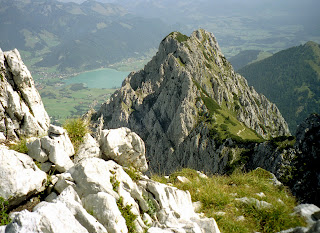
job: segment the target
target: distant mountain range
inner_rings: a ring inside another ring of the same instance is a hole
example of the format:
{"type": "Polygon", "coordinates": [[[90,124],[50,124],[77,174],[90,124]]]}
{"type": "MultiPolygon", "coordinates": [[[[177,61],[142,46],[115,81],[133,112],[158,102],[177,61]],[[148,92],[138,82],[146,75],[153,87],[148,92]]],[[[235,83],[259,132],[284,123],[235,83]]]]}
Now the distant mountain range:
{"type": "Polygon", "coordinates": [[[249,84],[253,86],[259,92],[264,94],[269,99],[276,104],[286,120],[292,133],[294,133],[298,124],[300,124],[310,113],[319,113],[320,109],[320,45],[314,42],[307,42],[306,44],[291,48],[281,51],[266,59],[253,63],[237,71],[246,78],[249,84]]]}
{"type": "Polygon", "coordinates": [[[44,67],[53,67],[59,71],[75,71],[92,69],[107,65],[128,58],[144,56],[151,48],[155,48],[159,42],[159,38],[163,37],[170,31],[167,25],[158,19],[147,19],[130,14],[121,6],[112,4],[90,1],[84,2],[80,5],[72,2],[64,3],[53,0],[0,0],[0,30],[1,34],[0,41],[0,47],[4,50],[18,48],[27,62],[29,66],[44,67]]]}
{"type": "Polygon", "coordinates": [[[174,1],[166,0],[98,0],[94,1],[72,0],[0,0],[0,30],[1,34],[0,47],[4,50],[18,48],[31,71],[35,68],[44,67],[44,71],[65,72],[77,72],[107,66],[131,58],[145,58],[150,59],[162,38],[170,32],[177,30],[187,34],[198,28],[202,28],[214,33],[219,40],[223,51],[227,58],[233,56],[244,49],[269,51],[274,52],[311,40],[320,42],[320,27],[318,10],[320,6],[320,2],[316,0],[308,0],[302,4],[300,0],[280,1],[273,4],[268,4],[268,0],[255,1],[247,0],[242,1],[234,0],[219,1],[203,0],[196,1],[188,0],[178,0],[174,1]]]}

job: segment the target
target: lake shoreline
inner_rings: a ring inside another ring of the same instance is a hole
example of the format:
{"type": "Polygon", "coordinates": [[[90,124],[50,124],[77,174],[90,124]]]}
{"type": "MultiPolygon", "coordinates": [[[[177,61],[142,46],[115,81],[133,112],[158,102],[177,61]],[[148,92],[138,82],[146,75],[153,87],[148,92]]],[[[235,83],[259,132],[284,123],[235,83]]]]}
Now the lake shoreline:
{"type": "Polygon", "coordinates": [[[91,70],[77,73],[72,76],[67,77],[69,78],[64,78],[63,81],[65,84],[82,83],[86,84],[87,87],[92,88],[102,88],[113,89],[121,87],[123,81],[131,72],[118,71],[118,70],[110,68],[99,68],[97,69],[91,70]]]}

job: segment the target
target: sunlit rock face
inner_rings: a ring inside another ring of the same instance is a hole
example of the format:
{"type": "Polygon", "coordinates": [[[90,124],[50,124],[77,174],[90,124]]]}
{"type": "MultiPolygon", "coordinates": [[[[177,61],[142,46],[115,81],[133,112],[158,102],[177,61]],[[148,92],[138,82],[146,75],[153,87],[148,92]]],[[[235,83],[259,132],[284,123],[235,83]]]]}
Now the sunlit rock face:
{"type": "Polygon", "coordinates": [[[231,119],[233,124],[240,127],[236,130],[229,130],[233,136],[245,139],[250,134],[254,131],[262,138],[266,138],[290,134],[286,123],[276,106],[267,100],[265,96],[258,94],[253,88],[248,86],[246,79],[234,72],[233,68],[223,55],[215,38],[212,34],[203,30],[197,30],[188,37],[177,32],[171,33],[161,42],[157,54],[141,71],[132,73],[125,79],[121,88],[112,95],[109,101],[102,105],[99,111],[92,116],[94,121],[103,116],[105,128],[109,129],[121,127],[128,127],[142,138],[146,145],[146,156],[150,163],[150,169],[157,172],[169,172],[181,166],[187,166],[199,170],[214,172],[223,172],[223,168],[228,161],[219,159],[225,151],[214,134],[213,124],[223,124],[222,118],[231,119]],[[232,118],[227,118],[226,111],[232,118]]]}
{"type": "Polygon", "coordinates": [[[26,66],[24,64],[17,49],[11,51],[3,52],[0,48],[0,140],[16,140],[20,138],[43,135],[47,132],[50,122],[49,116],[45,110],[40,96],[35,87],[34,82],[30,73],[26,66]]]}

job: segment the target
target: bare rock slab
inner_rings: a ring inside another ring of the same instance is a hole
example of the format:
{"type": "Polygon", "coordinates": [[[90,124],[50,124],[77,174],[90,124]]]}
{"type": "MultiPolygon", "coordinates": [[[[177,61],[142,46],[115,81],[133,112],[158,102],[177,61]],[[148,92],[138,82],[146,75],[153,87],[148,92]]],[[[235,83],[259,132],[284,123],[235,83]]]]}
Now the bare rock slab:
{"type": "Polygon", "coordinates": [[[145,145],[143,141],[137,134],[133,132],[129,129],[123,126],[122,128],[106,130],[102,130],[100,138],[100,146],[103,154],[107,159],[111,159],[115,161],[120,165],[129,167],[131,166],[143,172],[147,171],[148,167],[145,155],[145,145]]]}
{"type": "Polygon", "coordinates": [[[40,170],[29,156],[9,149],[3,146],[0,146],[0,196],[7,200],[10,199],[10,204],[13,205],[18,204],[24,200],[29,196],[35,193],[43,191],[47,178],[46,173],[40,170]]]}

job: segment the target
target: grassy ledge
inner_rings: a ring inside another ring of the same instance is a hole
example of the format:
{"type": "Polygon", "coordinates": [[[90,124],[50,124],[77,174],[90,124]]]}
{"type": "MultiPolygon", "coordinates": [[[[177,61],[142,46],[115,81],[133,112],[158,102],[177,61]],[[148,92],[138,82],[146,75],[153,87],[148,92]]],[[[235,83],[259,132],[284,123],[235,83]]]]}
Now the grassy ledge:
{"type": "Polygon", "coordinates": [[[202,212],[208,217],[214,217],[222,233],[276,232],[299,226],[305,226],[304,220],[296,216],[292,215],[293,209],[297,204],[295,199],[285,186],[280,187],[274,186],[270,180],[271,176],[270,173],[262,169],[258,169],[248,173],[243,173],[238,170],[229,176],[214,175],[207,178],[200,178],[196,170],[188,169],[183,169],[170,175],[169,181],[163,177],[155,175],[151,178],[159,182],[170,183],[180,189],[189,191],[193,202],[201,201],[201,207],[200,212],[202,212]],[[251,198],[270,203],[271,207],[260,208],[255,204],[244,204],[236,199],[245,197],[251,198]],[[176,176],[183,176],[190,180],[190,182],[182,183],[176,180],[176,176]]]}

